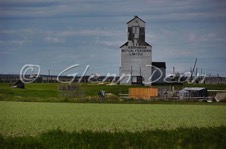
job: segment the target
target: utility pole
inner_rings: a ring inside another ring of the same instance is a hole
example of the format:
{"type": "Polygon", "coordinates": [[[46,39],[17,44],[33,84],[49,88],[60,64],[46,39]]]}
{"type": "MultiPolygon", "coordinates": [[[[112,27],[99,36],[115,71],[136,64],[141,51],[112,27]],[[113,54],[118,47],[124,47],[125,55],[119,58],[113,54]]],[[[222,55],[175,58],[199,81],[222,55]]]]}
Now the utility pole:
{"type": "Polygon", "coordinates": [[[173,74],[175,74],[175,67],[173,65],[173,74]]]}
{"type": "Polygon", "coordinates": [[[130,82],[131,80],[131,86],[132,84],[132,78],[133,80],[132,73],[132,65],[131,67],[131,77],[130,82]]]}
{"type": "Polygon", "coordinates": [[[190,82],[192,81],[193,77],[194,70],[197,62],[197,58],[196,58],[193,69],[191,73],[190,82]]]}
{"type": "Polygon", "coordinates": [[[50,69],[48,69],[48,82],[49,84],[50,76],[50,69]]]}
{"type": "Polygon", "coordinates": [[[218,85],[220,81],[219,78],[219,73],[217,73],[217,83],[218,85]]]}

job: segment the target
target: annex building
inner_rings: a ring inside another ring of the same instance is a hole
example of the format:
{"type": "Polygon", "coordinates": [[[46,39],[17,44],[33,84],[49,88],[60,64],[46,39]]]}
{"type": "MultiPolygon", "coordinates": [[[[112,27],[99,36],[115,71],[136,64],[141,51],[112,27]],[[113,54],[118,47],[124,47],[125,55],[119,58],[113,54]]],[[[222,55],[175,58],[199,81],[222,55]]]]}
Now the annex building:
{"type": "Polygon", "coordinates": [[[121,51],[121,57],[120,76],[129,76],[132,78],[124,77],[120,82],[120,84],[128,84],[126,85],[137,84],[150,85],[153,83],[164,83],[164,79],[166,75],[166,66],[165,62],[153,62],[152,59],[152,46],[148,43],[145,40],[145,21],[144,21],[140,18],[138,16],[134,16],[134,18],[128,22],[127,23],[128,28],[127,31],[127,42],[125,43],[120,47],[121,51]]]}

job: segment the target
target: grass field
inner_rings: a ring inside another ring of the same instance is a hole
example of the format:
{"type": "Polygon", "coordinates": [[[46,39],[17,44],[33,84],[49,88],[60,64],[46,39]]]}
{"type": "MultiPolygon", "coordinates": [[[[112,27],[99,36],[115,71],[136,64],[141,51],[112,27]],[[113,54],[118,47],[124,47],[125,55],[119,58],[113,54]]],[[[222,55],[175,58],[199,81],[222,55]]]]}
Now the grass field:
{"type": "MultiPolygon", "coordinates": [[[[161,102],[146,104],[129,104],[126,102],[112,104],[108,103],[71,103],[59,96],[58,84],[27,84],[25,90],[9,88],[7,84],[0,84],[0,148],[218,148],[226,148],[226,105],[223,103],[205,103],[193,102],[187,103],[177,102],[179,103],[171,102],[169,103],[161,102]],[[31,101],[29,102],[14,102],[16,101],[31,101]]],[[[89,84],[81,84],[81,88],[84,96],[95,97],[97,92],[101,89],[116,95],[127,92],[129,86],[112,86],[89,84]]],[[[217,89],[224,89],[224,85],[220,87],[217,89]]],[[[215,86],[207,86],[212,89],[215,86]]]]}
{"type": "Polygon", "coordinates": [[[39,101],[46,102],[44,101],[51,102],[66,102],[71,101],[71,102],[79,100],[94,99],[95,101],[98,96],[98,92],[101,90],[105,90],[107,93],[111,93],[116,96],[113,97],[115,98],[118,94],[123,93],[128,93],[128,90],[129,86],[121,86],[117,85],[113,86],[104,85],[90,84],[79,84],[79,90],[80,96],[78,97],[73,98],[69,97],[61,96],[61,92],[58,88],[63,84],[57,83],[40,83],[26,84],[24,89],[11,88],[10,89],[9,84],[6,84],[0,83],[0,100],[9,101],[39,101]]]}
{"type": "MultiPolygon", "coordinates": [[[[63,84],[57,83],[38,83],[26,84],[24,89],[9,88],[9,84],[0,83],[0,101],[19,101],[52,102],[78,102],[85,101],[83,102],[91,101],[96,102],[98,98],[97,94],[101,90],[103,90],[107,92],[105,93],[110,93],[115,96],[113,96],[108,99],[110,101],[118,101],[120,100],[118,96],[120,94],[128,94],[128,89],[131,87],[137,87],[135,86],[115,85],[111,86],[107,85],[101,85],[89,83],[82,83],[78,85],[79,87],[79,94],[81,94],[77,97],[72,97],[74,98],[69,97],[61,96],[62,92],[58,88],[63,84]]],[[[185,84],[185,85],[160,86],[153,86],[156,87],[162,87],[170,89],[172,86],[176,89],[181,89],[188,86],[189,87],[193,86],[201,87],[205,87],[209,89],[213,89],[226,90],[226,85],[224,84],[211,85],[193,84],[194,85],[189,84],[185,84]]]]}

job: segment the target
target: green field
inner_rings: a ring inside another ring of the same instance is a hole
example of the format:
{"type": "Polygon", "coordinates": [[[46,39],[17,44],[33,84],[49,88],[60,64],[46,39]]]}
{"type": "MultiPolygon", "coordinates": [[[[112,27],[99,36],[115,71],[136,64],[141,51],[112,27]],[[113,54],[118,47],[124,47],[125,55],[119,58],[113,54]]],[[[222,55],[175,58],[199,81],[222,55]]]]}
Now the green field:
{"type": "Polygon", "coordinates": [[[31,102],[20,102],[0,101],[0,148],[142,148],[205,148],[226,148],[226,105],[199,105],[177,104],[128,104],[74,103],[53,103],[31,102]]]}
{"type": "Polygon", "coordinates": [[[11,88],[10,89],[9,84],[6,84],[0,83],[0,100],[7,101],[30,101],[41,102],[66,102],[89,101],[93,101],[95,102],[98,98],[98,93],[101,89],[106,91],[106,93],[110,93],[114,96],[108,99],[116,100],[118,101],[117,95],[121,94],[122,93],[128,93],[128,90],[129,86],[123,86],[117,85],[111,86],[107,85],[89,84],[74,84],[79,87],[78,94],[79,92],[79,96],[73,97],[67,96],[63,96],[61,95],[65,92],[59,90],[59,87],[67,84],[53,83],[40,83],[26,84],[24,89],[11,88]]]}
{"type": "MultiPolygon", "coordinates": [[[[25,89],[10,88],[8,84],[0,83],[0,101],[16,101],[49,102],[95,102],[99,101],[98,94],[99,91],[102,90],[106,91],[106,93],[109,93],[113,96],[107,97],[105,101],[116,102],[121,101],[125,101],[122,99],[120,99],[119,94],[128,94],[128,89],[131,87],[137,87],[137,86],[114,85],[102,85],[91,83],[89,83],[73,84],[79,87],[79,89],[76,93],[80,94],[79,95],[74,97],[62,95],[65,92],[59,90],[59,87],[66,84],[54,83],[39,83],[25,84],[25,89]]],[[[171,85],[165,86],[167,85],[159,86],[153,86],[153,87],[169,89],[173,87],[178,90],[183,88],[186,87],[206,87],[207,89],[216,90],[226,90],[226,84],[209,85],[197,84],[184,84],[186,85],[171,85]]],[[[144,86],[140,86],[138,87],[143,87],[144,86]]]]}
{"type": "Polygon", "coordinates": [[[102,131],[112,132],[117,131],[129,131],[131,132],[148,130],[161,129],[163,130],[168,129],[174,129],[180,127],[188,128],[191,127],[211,127],[226,126],[226,106],[222,105],[179,105],[139,104],[98,104],[66,103],[44,103],[22,102],[6,102],[2,101],[0,104],[0,132],[5,136],[11,135],[15,136],[22,135],[36,135],[49,130],[59,129],[71,132],[75,131],[79,132],[83,130],[102,131]]]}
{"type": "MultiPolygon", "coordinates": [[[[128,93],[128,86],[113,86],[90,84],[80,84],[82,96],[78,97],[81,99],[89,97],[93,103],[83,103],[79,102],[73,98],[69,99],[65,97],[60,96],[60,91],[58,90],[59,84],[30,84],[26,85],[26,89],[19,89],[9,88],[7,84],[0,84],[0,148],[99,148],[192,148],[226,148],[226,107],[225,103],[212,103],[186,102],[147,102],[150,104],[133,104],[136,103],[147,103],[145,102],[130,102],[132,101],[121,102],[117,95],[121,93],[128,93]],[[118,101],[114,104],[106,102],[99,104],[97,93],[100,89],[104,89],[105,91],[114,95],[112,100],[118,101]]],[[[210,88],[224,89],[225,85],[214,86],[206,86],[210,88]]]]}

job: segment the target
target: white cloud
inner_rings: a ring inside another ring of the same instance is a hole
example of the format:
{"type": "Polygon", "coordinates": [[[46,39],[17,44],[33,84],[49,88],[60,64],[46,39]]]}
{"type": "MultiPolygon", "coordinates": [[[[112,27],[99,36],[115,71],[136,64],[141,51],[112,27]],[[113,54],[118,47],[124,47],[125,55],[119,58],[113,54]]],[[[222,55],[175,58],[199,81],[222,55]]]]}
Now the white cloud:
{"type": "MultiPolygon", "coordinates": [[[[57,51],[58,59],[62,65],[73,62],[78,58],[79,62],[90,63],[96,63],[102,56],[107,57],[102,64],[98,64],[102,67],[108,62],[115,63],[115,59],[119,59],[119,46],[126,42],[127,37],[126,30],[126,22],[130,20],[134,15],[140,16],[146,23],[146,41],[153,46],[153,59],[159,61],[166,61],[169,66],[178,64],[178,68],[183,69],[189,67],[187,63],[193,63],[194,57],[198,56],[204,58],[212,57],[215,58],[225,54],[226,33],[225,26],[226,19],[225,14],[226,14],[225,3],[223,0],[212,1],[196,0],[187,1],[169,0],[161,0],[155,1],[151,0],[135,1],[124,1],[116,0],[108,1],[100,0],[96,1],[86,0],[69,0],[65,1],[59,0],[52,0],[48,1],[44,0],[10,0],[6,1],[0,1],[0,35],[0,45],[3,45],[5,49],[21,49],[35,49],[31,53],[39,51],[51,60],[49,61],[54,61],[52,57],[49,57],[50,53],[57,51]],[[87,56],[87,52],[92,54],[87,56]],[[38,50],[43,48],[46,50],[38,50]],[[112,49],[115,49],[114,54],[112,49]]],[[[14,60],[10,56],[9,62],[14,60]]],[[[36,59],[42,63],[43,60],[36,59]]]]}
{"type": "Polygon", "coordinates": [[[120,41],[118,40],[119,41],[113,40],[112,41],[102,40],[101,41],[99,40],[94,42],[96,43],[94,44],[99,45],[101,45],[106,47],[106,46],[114,48],[116,48],[116,49],[120,47],[123,43],[120,39],[120,41]]]}
{"type": "Polygon", "coordinates": [[[9,45],[16,45],[21,46],[30,42],[30,40],[10,40],[6,41],[0,41],[0,45],[4,45],[2,46],[9,45]]]}
{"type": "Polygon", "coordinates": [[[55,43],[63,43],[66,42],[62,39],[57,37],[47,37],[44,39],[48,42],[55,43]]]}
{"type": "Polygon", "coordinates": [[[101,36],[114,37],[112,36],[116,37],[115,36],[119,37],[122,33],[119,31],[115,30],[111,30],[97,29],[86,29],[82,30],[73,30],[59,31],[56,33],[57,35],[66,37],[75,36],[101,36]]]}

